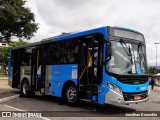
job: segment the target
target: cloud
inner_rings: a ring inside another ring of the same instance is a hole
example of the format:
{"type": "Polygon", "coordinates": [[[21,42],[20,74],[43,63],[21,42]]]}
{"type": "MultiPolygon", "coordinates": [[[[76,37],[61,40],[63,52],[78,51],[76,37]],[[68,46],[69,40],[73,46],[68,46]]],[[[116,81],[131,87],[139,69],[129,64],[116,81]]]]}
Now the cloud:
{"type": "MultiPolygon", "coordinates": [[[[48,1],[40,0],[29,0],[28,5],[33,11],[36,15],[36,19],[40,24],[40,28],[33,39],[30,41],[36,41],[41,39],[45,37],[50,37],[55,34],[64,32],[68,32],[79,31],[107,25],[112,26],[121,26],[134,29],[139,31],[145,35],[147,46],[147,51],[148,61],[149,65],[155,65],[155,42],[160,42],[160,37],[159,33],[160,27],[160,1],[158,0],[46,0],[48,1]]],[[[160,66],[160,45],[157,46],[158,54],[158,63],[160,66]]]]}

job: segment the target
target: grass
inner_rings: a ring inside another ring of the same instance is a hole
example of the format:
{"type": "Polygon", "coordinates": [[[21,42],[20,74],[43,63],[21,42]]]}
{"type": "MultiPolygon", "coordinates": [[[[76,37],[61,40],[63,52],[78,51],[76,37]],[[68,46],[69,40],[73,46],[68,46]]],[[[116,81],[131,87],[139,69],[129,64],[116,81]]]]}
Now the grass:
{"type": "Polygon", "coordinates": [[[0,77],[7,77],[9,76],[5,75],[0,74],[0,77]]]}

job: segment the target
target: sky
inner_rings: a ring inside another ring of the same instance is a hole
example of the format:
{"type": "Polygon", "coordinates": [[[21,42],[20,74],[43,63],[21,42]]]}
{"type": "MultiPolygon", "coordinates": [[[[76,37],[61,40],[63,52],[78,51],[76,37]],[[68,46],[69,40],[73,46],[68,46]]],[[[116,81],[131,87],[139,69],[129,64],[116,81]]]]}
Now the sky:
{"type": "MultiPolygon", "coordinates": [[[[76,32],[104,26],[119,26],[133,29],[138,31],[144,34],[146,42],[147,57],[148,65],[151,66],[156,66],[156,47],[155,43],[160,43],[160,4],[160,0],[27,0],[26,4],[25,6],[31,9],[31,10],[35,15],[35,22],[39,24],[39,28],[35,35],[29,42],[36,42],[41,40],[47,38],[57,35],[63,32],[76,32]]],[[[160,66],[160,44],[157,47],[157,65],[160,66]]]]}

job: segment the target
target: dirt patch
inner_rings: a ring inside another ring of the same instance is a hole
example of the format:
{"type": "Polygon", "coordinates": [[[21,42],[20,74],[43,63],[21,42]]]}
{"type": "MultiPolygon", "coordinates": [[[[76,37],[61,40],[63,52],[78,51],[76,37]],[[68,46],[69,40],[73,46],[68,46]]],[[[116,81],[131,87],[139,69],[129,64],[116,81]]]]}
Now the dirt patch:
{"type": "Polygon", "coordinates": [[[4,88],[8,89],[12,89],[8,84],[8,80],[0,80],[0,90],[1,88],[6,89],[4,88]]]}

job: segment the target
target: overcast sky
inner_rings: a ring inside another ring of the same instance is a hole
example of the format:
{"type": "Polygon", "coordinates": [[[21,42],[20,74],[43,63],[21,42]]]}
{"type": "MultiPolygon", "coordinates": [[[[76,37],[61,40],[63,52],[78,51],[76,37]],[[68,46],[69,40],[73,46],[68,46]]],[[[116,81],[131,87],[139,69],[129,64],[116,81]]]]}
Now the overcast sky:
{"type": "MultiPolygon", "coordinates": [[[[36,22],[39,23],[39,29],[35,35],[29,42],[35,42],[45,38],[51,37],[60,33],[65,32],[69,32],[85,30],[98,27],[105,26],[120,26],[134,29],[144,34],[146,40],[147,50],[147,57],[149,65],[156,65],[156,47],[155,42],[160,42],[160,0],[29,0],[26,4],[31,10],[35,15],[36,22]]],[[[160,67],[160,44],[158,46],[157,44],[158,58],[157,60],[160,67]]]]}

